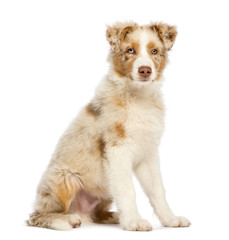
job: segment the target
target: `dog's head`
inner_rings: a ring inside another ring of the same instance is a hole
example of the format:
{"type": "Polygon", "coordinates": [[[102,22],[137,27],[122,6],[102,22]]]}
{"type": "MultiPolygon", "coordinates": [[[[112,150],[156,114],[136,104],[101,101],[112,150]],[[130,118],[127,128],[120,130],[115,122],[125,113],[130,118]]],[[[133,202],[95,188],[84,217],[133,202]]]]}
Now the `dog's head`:
{"type": "Polygon", "coordinates": [[[140,26],[135,23],[116,23],[116,24],[108,28],[106,33],[107,39],[111,47],[111,53],[110,57],[114,71],[121,77],[129,78],[131,80],[142,84],[151,83],[154,81],[159,80],[166,63],[167,53],[172,47],[177,34],[176,27],[160,23],[140,26]]]}

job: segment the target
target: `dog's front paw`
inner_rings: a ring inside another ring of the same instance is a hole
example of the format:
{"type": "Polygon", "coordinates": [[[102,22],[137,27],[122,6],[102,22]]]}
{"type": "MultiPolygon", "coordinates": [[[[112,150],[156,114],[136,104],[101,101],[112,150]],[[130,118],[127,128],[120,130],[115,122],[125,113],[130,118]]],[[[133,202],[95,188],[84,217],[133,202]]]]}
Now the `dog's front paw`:
{"type": "Polygon", "coordinates": [[[161,223],[166,227],[189,227],[191,224],[191,222],[187,219],[184,217],[183,217],[177,216],[179,217],[174,217],[166,220],[161,223]]]}
{"type": "Polygon", "coordinates": [[[151,231],[152,229],[152,227],[150,223],[146,220],[139,218],[141,219],[132,219],[121,224],[124,229],[130,231],[151,231]]]}

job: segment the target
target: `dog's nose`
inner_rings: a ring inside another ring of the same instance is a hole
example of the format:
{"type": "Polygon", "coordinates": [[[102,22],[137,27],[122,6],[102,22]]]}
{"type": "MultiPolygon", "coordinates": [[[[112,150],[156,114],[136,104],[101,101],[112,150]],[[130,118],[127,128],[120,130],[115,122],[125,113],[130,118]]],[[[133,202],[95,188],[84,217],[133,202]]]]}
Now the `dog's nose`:
{"type": "Polygon", "coordinates": [[[152,72],[152,69],[150,67],[146,66],[142,66],[140,67],[139,67],[138,71],[140,75],[140,76],[145,78],[149,77],[152,72]]]}

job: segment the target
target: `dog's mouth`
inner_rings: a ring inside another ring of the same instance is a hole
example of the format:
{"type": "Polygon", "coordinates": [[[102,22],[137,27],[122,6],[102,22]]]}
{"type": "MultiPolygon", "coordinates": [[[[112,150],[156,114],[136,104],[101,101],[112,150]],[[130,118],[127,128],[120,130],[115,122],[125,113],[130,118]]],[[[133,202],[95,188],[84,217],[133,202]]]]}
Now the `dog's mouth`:
{"type": "Polygon", "coordinates": [[[154,81],[152,79],[148,78],[140,78],[139,81],[144,82],[149,82],[154,81]]]}
{"type": "Polygon", "coordinates": [[[151,76],[152,77],[145,77],[147,78],[141,77],[137,78],[136,81],[143,83],[150,83],[155,81],[155,78],[151,76]]]}
{"type": "Polygon", "coordinates": [[[133,80],[141,85],[147,85],[154,82],[154,80],[150,79],[135,79],[137,80],[133,80]]]}
{"type": "Polygon", "coordinates": [[[144,77],[145,76],[140,76],[139,73],[136,77],[136,74],[130,74],[130,79],[133,81],[137,82],[141,84],[141,83],[144,84],[156,82],[154,81],[157,79],[157,75],[154,71],[150,76],[144,77]]]}

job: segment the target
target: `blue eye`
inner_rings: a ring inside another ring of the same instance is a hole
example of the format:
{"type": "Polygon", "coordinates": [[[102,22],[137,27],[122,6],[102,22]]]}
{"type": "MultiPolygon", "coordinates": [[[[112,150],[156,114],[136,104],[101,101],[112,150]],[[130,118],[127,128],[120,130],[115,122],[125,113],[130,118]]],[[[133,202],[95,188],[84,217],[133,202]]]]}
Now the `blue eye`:
{"type": "Polygon", "coordinates": [[[130,48],[126,51],[131,54],[135,53],[135,50],[132,48],[130,48]]]}

